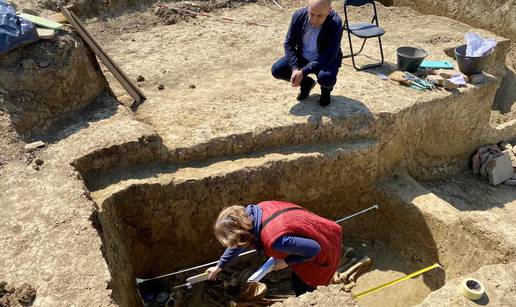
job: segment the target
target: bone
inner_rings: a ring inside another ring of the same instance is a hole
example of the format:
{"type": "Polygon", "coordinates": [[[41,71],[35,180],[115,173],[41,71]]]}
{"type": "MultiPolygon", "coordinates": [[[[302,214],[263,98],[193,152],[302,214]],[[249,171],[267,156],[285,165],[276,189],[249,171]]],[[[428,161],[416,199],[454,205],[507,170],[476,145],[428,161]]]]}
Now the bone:
{"type": "Polygon", "coordinates": [[[339,274],[340,279],[345,283],[347,283],[349,278],[352,273],[361,267],[366,265],[370,265],[372,262],[372,261],[369,257],[365,256],[363,258],[344,272],[339,274]]]}
{"type": "Polygon", "coordinates": [[[371,263],[370,263],[362,266],[356,270],[350,275],[349,280],[351,282],[356,282],[356,281],[360,275],[361,276],[365,271],[367,271],[371,265],[371,263]]]}
{"type": "Polygon", "coordinates": [[[337,272],[341,273],[347,270],[348,269],[358,261],[358,259],[357,258],[353,258],[350,260],[342,266],[338,268],[337,272]]]}
{"type": "Polygon", "coordinates": [[[352,282],[343,286],[344,291],[349,292],[350,292],[353,287],[355,286],[355,282],[352,282]]]}

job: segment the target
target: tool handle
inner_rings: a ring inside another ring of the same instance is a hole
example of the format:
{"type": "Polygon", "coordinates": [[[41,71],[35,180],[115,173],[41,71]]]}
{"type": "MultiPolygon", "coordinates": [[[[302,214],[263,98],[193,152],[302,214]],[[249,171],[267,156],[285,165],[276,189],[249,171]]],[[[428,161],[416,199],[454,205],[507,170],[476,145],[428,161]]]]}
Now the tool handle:
{"type": "Polygon", "coordinates": [[[250,278],[249,276],[248,282],[258,282],[266,275],[271,271],[273,270],[276,264],[276,259],[272,257],[270,257],[265,263],[262,267],[260,267],[250,278]]]}

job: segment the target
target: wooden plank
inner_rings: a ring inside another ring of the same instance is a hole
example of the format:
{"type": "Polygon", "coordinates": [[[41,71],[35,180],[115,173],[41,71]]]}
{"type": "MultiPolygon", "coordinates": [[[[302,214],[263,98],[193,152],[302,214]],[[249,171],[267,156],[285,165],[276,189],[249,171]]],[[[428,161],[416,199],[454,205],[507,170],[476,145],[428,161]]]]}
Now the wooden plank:
{"type": "Polygon", "coordinates": [[[60,29],[63,25],[61,24],[49,19],[33,15],[25,13],[19,13],[19,16],[26,20],[27,20],[39,26],[56,30],[56,29],[60,29]]]}
{"type": "Polygon", "coordinates": [[[47,16],[47,18],[56,22],[61,23],[68,23],[68,22],[65,16],[61,13],[57,13],[47,16]]]}
{"type": "Polygon", "coordinates": [[[86,43],[95,53],[106,66],[115,77],[134,100],[139,103],[146,99],[145,95],[139,89],[127,76],[120,68],[112,59],[103,49],[100,45],[91,35],[80,21],[73,12],[68,11],[67,9],[63,9],[62,13],[77,32],[86,43]]]}

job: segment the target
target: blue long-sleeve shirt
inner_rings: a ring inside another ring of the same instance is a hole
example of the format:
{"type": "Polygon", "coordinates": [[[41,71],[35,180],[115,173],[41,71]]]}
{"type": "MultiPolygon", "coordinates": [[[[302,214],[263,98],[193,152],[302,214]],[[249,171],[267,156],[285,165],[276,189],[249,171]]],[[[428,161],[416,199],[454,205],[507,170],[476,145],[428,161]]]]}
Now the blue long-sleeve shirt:
{"type": "MultiPolygon", "coordinates": [[[[321,247],[315,240],[291,235],[280,236],[273,244],[271,248],[277,251],[289,255],[285,258],[285,262],[289,265],[305,262],[315,257],[320,251],[321,247]]],[[[252,232],[256,239],[257,244],[256,248],[261,248],[260,241],[260,237],[262,214],[261,208],[255,205],[250,205],[246,207],[246,212],[252,221],[253,223],[253,227],[252,232]]],[[[221,268],[225,267],[229,262],[240,254],[245,251],[245,248],[227,248],[219,260],[217,266],[221,268]]]]}

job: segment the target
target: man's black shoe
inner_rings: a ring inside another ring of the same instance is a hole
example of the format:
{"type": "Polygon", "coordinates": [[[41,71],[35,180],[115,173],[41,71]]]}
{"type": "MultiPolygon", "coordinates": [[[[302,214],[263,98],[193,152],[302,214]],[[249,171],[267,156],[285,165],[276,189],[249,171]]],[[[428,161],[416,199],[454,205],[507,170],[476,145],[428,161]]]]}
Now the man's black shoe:
{"type": "Polygon", "coordinates": [[[309,95],[311,90],[313,89],[316,84],[316,82],[311,78],[307,76],[303,78],[301,82],[301,86],[300,92],[297,97],[297,100],[302,100],[306,99],[309,95]]]}
{"type": "Polygon", "coordinates": [[[328,106],[331,102],[331,91],[330,89],[321,87],[321,95],[319,101],[320,106],[328,106]]]}

